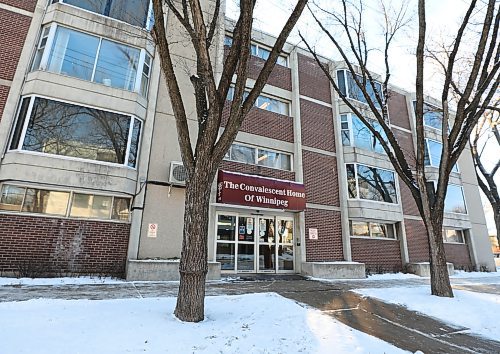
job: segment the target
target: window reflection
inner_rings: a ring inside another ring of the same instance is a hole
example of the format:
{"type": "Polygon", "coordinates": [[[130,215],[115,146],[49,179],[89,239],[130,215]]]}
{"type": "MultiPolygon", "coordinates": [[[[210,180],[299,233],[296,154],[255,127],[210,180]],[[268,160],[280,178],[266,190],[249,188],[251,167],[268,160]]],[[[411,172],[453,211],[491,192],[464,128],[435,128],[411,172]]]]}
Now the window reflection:
{"type": "MultiPolygon", "coordinates": [[[[34,102],[22,147],[23,150],[115,163],[124,164],[127,148],[130,125],[134,121],[128,165],[135,168],[141,123],[129,116],[42,98],[31,98],[34,102]]],[[[25,118],[21,116],[18,121],[18,129],[25,118]]],[[[17,148],[19,141],[13,142],[12,148],[17,148]]]]}
{"type": "Polygon", "coordinates": [[[353,164],[347,164],[346,167],[347,172],[348,190],[349,198],[357,198],[375,201],[393,203],[397,203],[397,197],[394,173],[390,171],[358,164],[356,170],[353,164]]]}

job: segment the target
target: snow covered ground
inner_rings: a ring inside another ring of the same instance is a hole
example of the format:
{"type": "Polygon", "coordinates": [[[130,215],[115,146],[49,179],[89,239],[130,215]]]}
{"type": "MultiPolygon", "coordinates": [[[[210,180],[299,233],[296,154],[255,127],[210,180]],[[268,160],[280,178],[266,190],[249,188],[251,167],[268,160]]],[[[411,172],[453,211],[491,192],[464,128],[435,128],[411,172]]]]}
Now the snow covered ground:
{"type": "Polygon", "coordinates": [[[455,325],[470,328],[470,332],[481,335],[494,340],[498,340],[498,336],[500,329],[500,321],[498,321],[498,313],[500,313],[500,295],[489,294],[460,290],[454,290],[454,298],[443,298],[430,295],[430,290],[429,286],[420,286],[418,287],[403,287],[372,289],[374,288],[359,289],[355,291],[364,296],[368,296],[377,298],[385,302],[402,305],[410,309],[455,325]]]}
{"type": "Polygon", "coordinates": [[[317,310],[303,307],[274,293],[206,297],[206,320],[196,324],[179,322],[172,314],[175,304],[175,298],[122,299],[118,300],[56,300],[40,299],[21,302],[0,303],[0,340],[2,353],[131,353],[326,353],[404,353],[400,349],[380,340],[346,326],[317,310]]]}
{"type": "Polygon", "coordinates": [[[0,277],[0,286],[14,286],[18,285],[29,286],[37,286],[50,285],[54,286],[61,285],[77,285],[100,284],[117,284],[126,282],[124,280],[108,278],[109,277],[73,277],[51,278],[14,278],[0,277]]]}

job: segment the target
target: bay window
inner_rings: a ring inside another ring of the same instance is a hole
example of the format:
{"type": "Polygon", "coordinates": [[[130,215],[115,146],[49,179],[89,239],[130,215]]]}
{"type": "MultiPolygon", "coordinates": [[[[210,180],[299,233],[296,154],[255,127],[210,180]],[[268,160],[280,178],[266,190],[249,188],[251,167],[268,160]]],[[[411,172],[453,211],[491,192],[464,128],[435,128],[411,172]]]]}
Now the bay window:
{"type": "MultiPolygon", "coordinates": [[[[341,130],[342,142],[344,146],[351,146],[379,153],[386,153],[378,140],[368,128],[361,120],[359,117],[353,114],[341,114],[341,130]]],[[[366,118],[371,125],[380,133],[384,139],[386,136],[381,126],[376,120],[372,119],[366,118]]]]}
{"type": "Polygon", "coordinates": [[[23,97],[17,124],[11,144],[11,149],[90,160],[135,167],[137,162],[137,156],[142,122],[136,118],[131,116],[44,98],[35,96],[23,97]]]}
{"type": "Polygon", "coordinates": [[[354,237],[368,237],[383,238],[396,239],[396,224],[389,224],[377,222],[359,221],[350,220],[349,223],[350,231],[350,235],[354,237]]]}
{"type": "Polygon", "coordinates": [[[262,166],[289,171],[292,169],[291,162],[291,155],[286,153],[239,144],[233,143],[225,156],[226,160],[262,166]]]}
{"type": "Polygon", "coordinates": [[[141,95],[146,96],[149,83],[151,66],[151,58],[145,51],[89,34],[53,24],[42,29],[42,35],[38,45],[33,65],[33,70],[45,70],[56,73],[102,84],[107,86],[140,93],[141,95]]]}
{"type": "MultiPolygon", "coordinates": [[[[348,98],[367,104],[368,102],[365,97],[361,89],[356,82],[352,74],[349,70],[337,70],[337,80],[339,89],[342,94],[348,98]]],[[[368,95],[376,107],[380,109],[380,105],[376,97],[377,92],[379,96],[383,100],[383,94],[382,85],[378,82],[375,81],[373,84],[366,78],[365,88],[368,95]]],[[[356,77],[361,84],[363,83],[363,79],[361,75],[356,75],[356,77]]]]}
{"type": "Polygon", "coordinates": [[[351,199],[359,199],[398,204],[398,202],[395,177],[394,172],[378,168],[357,164],[346,164],[347,179],[348,185],[348,197],[351,199]]]}
{"type": "Polygon", "coordinates": [[[43,214],[65,217],[85,218],[122,221],[129,222],[131,198],[105,195],[86,194],[70,191],[57,191],[23,186],[19,186],[8,184],[2,184],[0,191],[0,211],[11,211],[15,212],[43,214]]]}
{"type": "Polygon", "coordinates": [[[112,18],[137,26],[150,29],[151,23],[152,11],[150,7],[150,0],[70,0],[53,0],[52,3],[65,3],[92,12],[112,18]]]}

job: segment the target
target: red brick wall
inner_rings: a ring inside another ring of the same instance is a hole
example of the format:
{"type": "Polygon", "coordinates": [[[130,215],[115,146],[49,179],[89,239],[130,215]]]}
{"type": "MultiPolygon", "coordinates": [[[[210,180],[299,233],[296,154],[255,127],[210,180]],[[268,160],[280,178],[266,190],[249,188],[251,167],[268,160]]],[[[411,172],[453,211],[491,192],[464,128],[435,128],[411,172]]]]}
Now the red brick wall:
{"type": "Polygon", "coordinates": [[[399,240],[383,240],[371,239],[351,238],[351,252],[353,261],[364,263],[367,273],[376,273],[380,271],[387,272],[397,272],[402,270],[402,261],[399,240]]]}
{"type": "Polygon", "coordinates": [[[399,178],[400,197],[402,202],[403,214],[405,215],[420,216],[415,200],[406,184],[400,179],[399,178]]]}
{"type": "MultiPolygon", "coordinates": [[[[291,69],[280,65],[276,64],[268,79],[267,84],[274,86],[290,91],[292,90],[291,73],[291,69]]],[[[266,61],[258,57],[252,56],[249,61],[248,70],[248,77],[256,80],[266,61]]]]}
{"type": "Polygon", "coordinates": [[[409,219],[405,219],[405,225],[406,235],[409,257],[409,262],[424,262],[429,261],[429,249],[426,229],[422,221],[409,219]]]}
{"type": "Polygon", "coordinates": [[[222,161],[219,168],[224,170],[242,173],[262,176],[274,178],[295,181],[295,173],[293,172],[276,169],[269,168],[261,166],[235,162],[233,161],[222,161]]]}
{"type": "Polygon", "coordinates": [[[414,169],[416,165],[416,160],[412,134],[398,129],[392,129],[392,131],[398,142],[398,143],[402,150],[410,167],[414,169]]]}
{"type": "MultiPolygon", "coordinates": [[[[410,262],[429,262],[429,249],[426,230],[422,221],[405,219],[406,235],[410,262]]],[[[459,268],[463,268],[470,269],[472,266],[469,250],[467,244],[454,244],[446,243],[444,244],[447,261],[453,263],[456,269],[459,268]]]]}
{"type": "Polygon", "coordinates": [[[390,120],[391,124],[410,130],[411,130],[408,110],[407,107],[406,97],[405,96],[394,91],[389,91],[388,103],[389,115],[390,120]]]}
{"type": "Polygon", "coordinates": [[[6,214],[0,214],[0,272],[18,272],[20,267],[29,268],[36,276],[51,276],[68,273],[93,274],[103,274],[123,277],[124,275],[130,229],[130,224],[109,222],[68,219],[6,214]]]}
{"type": "Polygon", "coordinates": [[[0,8],[0,79],[8,80],[12,80],[14,76],[24,43],[31,21],[30,17],[11,12],[0,8]]]}
{"type": "Polygon", "coordinates": [[[333,116],[331,108],[309,101],[302,99],[300,101],[302,140],[303,145],[329,151],[335,151],[334,127],[333,124],[333,116]]]}
{"type": "Polygon", "coordinates": [[[0,120],[1,120],[6,102],[10,90],[11,89],[7,86],[0,85],[0,120]]]}
{"type": "Polygon", "coordinates": [[[299,91],[301,95],[304,95],[324,102],[331,103],[331,99],[330,82],[314,58],[310,58],[299,54],[298,59],[299,91]]]}
{"type": "Polygon", "coordinates": [[[306,192],[306,199],[308,203],[312,203],[335,206],[339,206],[339,197],[338,180],[337,163],[335,157],[316,153],[311,151],[303,150],[303,163],[304,181],[306,192]]]}
{"type": "Polygon", "coordinates": [[[472,262],[470,256],[469,250],[467,244],[455,244],[445,243],[444,247],[445,247],[446,258],[448,262],[450,262],[454,264],[455,269],[463,268],[466,270],[472,270],[472,262]]]}
{"type": "MultiPolygon", "coordinates": [[[[288,142],[294,142],[293,118],[269,111],[253,107],[244,120],[241,126],[240,131],[288,142]]],[[[229,117],[231,101],[226,101],[223,113],[222,125],[224,127],[229,117]]]]}
{"type": "MultiPolygon", "coordinates": [[[[267,84],[274,86],[290,91],[292,90],[291,69],[280,65],[276,64],[268,79],[267,84]]],[[[249,60],[248,67],[248,77],[252,79],[256,80],[266,61],[256,56],[251,56],[249,60]]],[[[226,46],[224,52],[224,61],[229,53],[229,47],[226,46]]]]}
{"type": "Polygon", "coordinates": [[[33,12],[36,6],[37,0],[0,0],[0,4],[1,3],[15,7],[32,12],[33,12]]]}
{"type": "Polygon", "coordinates": [[[340,212],[336,211],[313,209],[308,208],[305,212],[306,254],[306,261],[310,262],[319,261],[340,261],[344,260],[343,253],[341,223],[340,216],[340,212]],[[308,240],[308,228],[314,228],[318,229],[318,240],[308,240]]]}

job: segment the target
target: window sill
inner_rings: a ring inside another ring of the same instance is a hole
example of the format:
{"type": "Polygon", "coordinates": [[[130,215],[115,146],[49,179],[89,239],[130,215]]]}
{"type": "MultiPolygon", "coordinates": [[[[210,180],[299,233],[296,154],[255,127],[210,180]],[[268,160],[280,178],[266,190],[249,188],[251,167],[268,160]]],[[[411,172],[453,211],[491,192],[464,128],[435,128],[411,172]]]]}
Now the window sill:
{"type": "Polygon", "coordinates": [[[54,219],[75,220],[86,221],[101,222],[105,222],[121,224],[131,224],[131,221],[124,221],[107,219],[91,218],[85,218],[69,217],[62,215],[58,215],[38,213],[34,213],[14,211],[0,210],[0,215],[11,215],[31,217],[40,217],[54,219]]]}
{"type": "Polygon", "coordinates": [[[354,236],[350,235],[350,238],[357,239],[375,240],[390,241],[400,241],[396,238],[380,237],[360,236],[354,236]]]}

